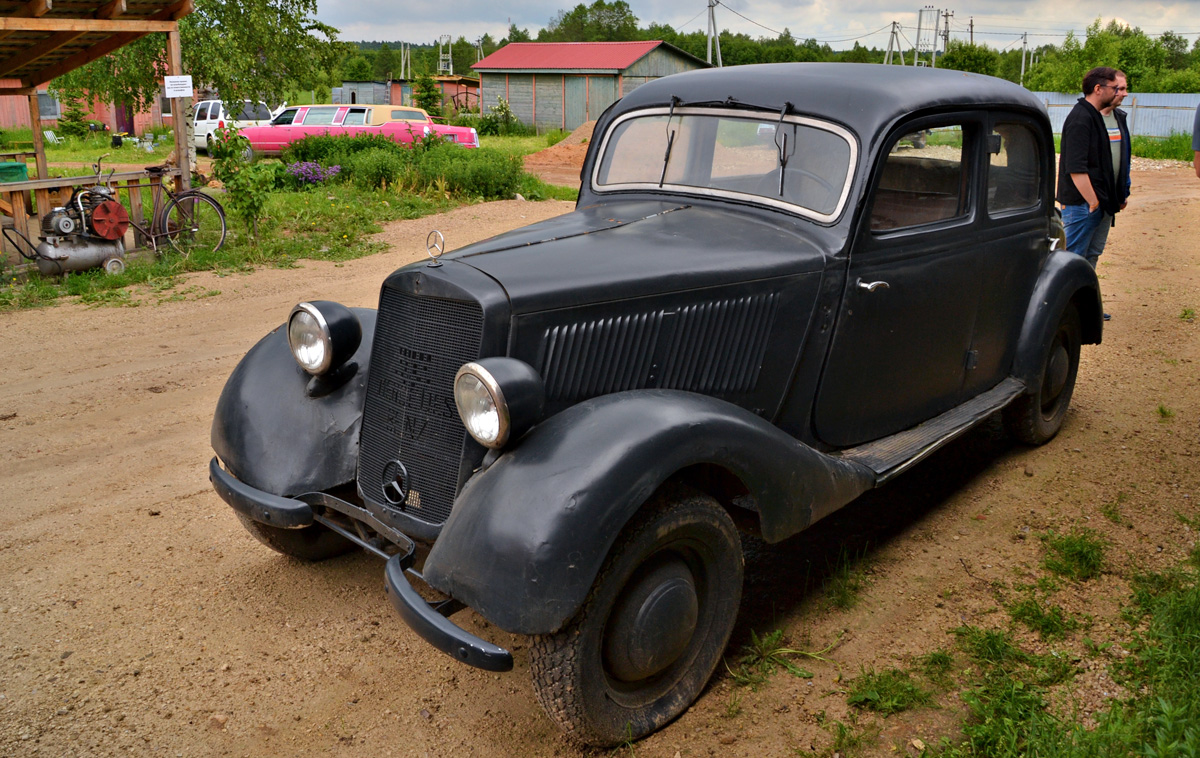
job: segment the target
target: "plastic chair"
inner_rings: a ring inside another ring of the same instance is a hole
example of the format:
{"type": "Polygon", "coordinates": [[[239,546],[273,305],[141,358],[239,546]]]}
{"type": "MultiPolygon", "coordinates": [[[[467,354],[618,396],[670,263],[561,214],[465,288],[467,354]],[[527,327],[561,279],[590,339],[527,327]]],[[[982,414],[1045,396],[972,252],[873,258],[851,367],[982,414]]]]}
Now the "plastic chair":
{"type": "Polygon", "coordinates": [[[64,144],[64,140],[58,136],[57,136],[55,132],[51,130],[44,130],[43,134],[46,141],[52,144],[59,145],[64,144]]]}

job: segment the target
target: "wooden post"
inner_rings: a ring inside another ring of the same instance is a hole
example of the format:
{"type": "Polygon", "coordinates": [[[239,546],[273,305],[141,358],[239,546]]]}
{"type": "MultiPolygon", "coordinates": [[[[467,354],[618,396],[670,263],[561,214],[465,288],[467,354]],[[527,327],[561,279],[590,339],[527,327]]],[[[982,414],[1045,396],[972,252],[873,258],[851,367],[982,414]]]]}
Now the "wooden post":
{"type": "Polygon", "coordinates": [[[31,179],[42,179],[47,178],[47,163],[45,153],[45,146],[40,117],[40,109],[37,93],[29,95],[30,118],[32,130],[33,148],[35,153],[36,175],[31,179]]]}
{"type": "MultiPolygon", "coordinates": [[[[175,140],[176,165],[182,172],[176,179],[176,192],[190,189],[191,167],[189,161],[189,152],[187,143],[187,120],[190,116],[191,97],[177,99],[172,106],[172,117],[175,140]]],[[[168,32],[168,75],[175,76],[182,75],[181,44],[178,28],[168,32]]]]}

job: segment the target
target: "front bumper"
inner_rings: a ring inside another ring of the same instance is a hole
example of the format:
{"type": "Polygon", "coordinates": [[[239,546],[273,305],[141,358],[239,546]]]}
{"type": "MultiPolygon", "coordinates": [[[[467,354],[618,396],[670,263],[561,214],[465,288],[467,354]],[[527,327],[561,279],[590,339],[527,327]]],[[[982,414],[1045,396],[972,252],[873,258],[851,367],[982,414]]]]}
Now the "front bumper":
{"type": "Polygon", "coordinates": [[[217,494],[237,512],[267,526],[291,529],[303,528],[318,523],[327,527],[385,561],[385,585],[390,601],[407,625],[434,647],[469,665],[491,671],[510,671],[514,665],[511,653],[460,628],[446,617],[464,606],[452,600],[430,604],[413,588],[408,576],[421,579],[421,575],[413,568],[415,545],[411,539],[380,522],[366,509],[322,492],[309,493],[293,498],[286,498],[259,490],[240,481],[223,469],[215,456],[209,464],[209,477],[217,494]],[[332,517],[331,511],[356,521],[356,528],[348,529],[332,517]],[[398,546],[401,552],[388,552],[390,546],[398,546]]]}

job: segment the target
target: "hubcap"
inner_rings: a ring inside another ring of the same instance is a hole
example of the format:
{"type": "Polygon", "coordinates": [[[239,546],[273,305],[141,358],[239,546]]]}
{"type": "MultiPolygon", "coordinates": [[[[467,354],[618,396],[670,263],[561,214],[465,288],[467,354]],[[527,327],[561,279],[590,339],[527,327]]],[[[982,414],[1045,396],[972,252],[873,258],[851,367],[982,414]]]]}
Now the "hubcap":
{"type": "Polygon", "coordinates": [[[1069,371],[1069,357],[1066,347],[1059,343],[1052,352],[1049,359],[1043,383],[1042,394],[1042,406],[1044,410],[1052,407],[1062,392],[1066,384],[1069,371]]]}
{"type": "Polygon", "coordinates": [[[616,603],[606,628],[603,651],[607,670],[615,679],[626,682],[640,681],[663,671],[678,659],[688,648],[696,629],[699,612],[699,603],[693,575],[685,562],[677,557],[654,565],[631,582],[616,603]]]}

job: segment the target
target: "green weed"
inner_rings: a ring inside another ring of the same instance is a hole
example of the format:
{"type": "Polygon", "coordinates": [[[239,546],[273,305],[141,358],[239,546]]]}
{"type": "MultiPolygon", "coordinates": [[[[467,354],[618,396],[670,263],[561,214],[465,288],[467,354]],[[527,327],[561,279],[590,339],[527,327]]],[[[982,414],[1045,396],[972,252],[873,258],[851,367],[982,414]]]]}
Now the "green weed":
{"type": "Polygon", "coordinates": [[[1133,136],[1131,146],[1132,154],[1139,157],[1155,159],[1171,159],[1191,162],[1193,158],[1193,152],[1191,148],[1191,134],[1176,133],[1164,138],[1133,136]]]}
{"type": "Polygon", "coordinates": [[[865,550],[856,558],[843,550],[824,585],[825,599],[834,607],[845,610],[857,604],[860,594],[868,585],[863,558],[865,550]]]}
{"type": "Polygon", "coordinates": [[[949,652],[939,649],[924,656],[920,662],[921,671],[927,679],[936,683],[943,684],[949,682],[949,674],[954,662],[954,658],[949,652]]]}
{"type": "Polygon", "coordinates": [[[1165,421],[1174,418],[1175,412],[1160,402],[1157,406],[1156,411],[1161,421],[1165,421]]]}
{"type": "Polygon", "coordinates": [[[852,684],[847,702],[851,705],[882,714],[886,716],[933,702],[931,693],[918,686],[905,671],[894,669],[887,669],[881,672],[863,672],[852,684]]]}
{"type": "MultiPolygon", "coordinates": [[[[835,720],[821,726],[828,729],[833,738],[832,744],[819,754],[824,757],[840,756],[842,758],[852,758],[860,753],[862,749],[874,743],[877,739],[881,731],[880,727],[874,724],[859,726],[857,714],[852,711],[847,714],[848,724],[835,720]]],[[[812,755],[805,750],[798,748],[793,751],[798,755],[812,755]]]]}
{"type": "Polygon", "coordinates": [[[742,703],[743,693],[737,689],[730,693],[730,694],[725,706],[724,717],[728,719],[736,718],[742,711],[742,703]]]}
{"type": "Polygon", "coordinates": [[[1100,509],[1102,515],[1111,522],[1115,524],[1120,525],[1124,523],[1121,511],[1121,505],[1127,498],[1126,493],[1119,493],[1113,502],[1102,505],[1100,509]]]}
{"type": "Polygon", "coordinates": [[[1105,545],[1099,536],[1089,529],[1078,529],[1067,535],[1046,534],[1041,536],[1047,551],[1043,561],[1043,567],[1056,574],[1079,581],[1085,581],[1098,575],[1102,571],[1105,545]]]}
{"type": "Polygon", "coordinates": [[[813,674],[797,665],[792,658],[805,657],[821,661],[829,661],[824,656],[836,643],[836,641],[821,651],[811,652],[786,647],[783,642],[783,631],[778,629],[760,637],[751,629],[751,641],[742,647],[736,669],[727,668],[736,683],[756,689],[778,670],[783,669],[794,676],[802,678],[812,678],[813,674]]]}
{"type": "Polygon", "coordinates": [[[1195,320],[1195,310],[1190,307],[1184,307],[1181,312],[1179,318],[1184,321],[1188,321],[1189,322],[1195,320]]]}
{"type": "Polygon", "coordinates": [[[1065,613],[1061,607],[1050,604],[1044,605],[1031,593],[1024,598],[1010,605],[1008,610],[1014,620],[1037,632],[1042,640],[1060,639],[1070,632],[1080,627],[1079,622],[1065,613]]]}

